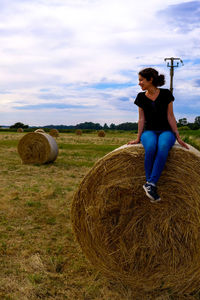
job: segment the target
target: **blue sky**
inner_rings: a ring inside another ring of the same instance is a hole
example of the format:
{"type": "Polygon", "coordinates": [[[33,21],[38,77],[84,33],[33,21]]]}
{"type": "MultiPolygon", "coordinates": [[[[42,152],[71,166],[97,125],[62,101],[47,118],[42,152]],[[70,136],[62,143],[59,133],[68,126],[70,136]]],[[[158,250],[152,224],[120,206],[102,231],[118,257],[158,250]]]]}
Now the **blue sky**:
{"type": "Polygon", "coordinates": [[[164,57],[180,57],[184,62],[184,66],[175,69],[174,84],[174,110],[176,119],[184,117],[193,122],[195,117],[200,115],[200,1],[156,0],[143,1],[125,0],[0,0],[0,103],[0,125],[11,125],[19,121],[29,125],[65,124],[69,125],[87,121],[103,124],[130,122],[137,122],[138,117],[137,108],[133,102],[140,89],[138,85],[138,72],[145,67],[153,67],[166,76],[165,88],[170,88],[169,69],[164,61],[164,57]]]}

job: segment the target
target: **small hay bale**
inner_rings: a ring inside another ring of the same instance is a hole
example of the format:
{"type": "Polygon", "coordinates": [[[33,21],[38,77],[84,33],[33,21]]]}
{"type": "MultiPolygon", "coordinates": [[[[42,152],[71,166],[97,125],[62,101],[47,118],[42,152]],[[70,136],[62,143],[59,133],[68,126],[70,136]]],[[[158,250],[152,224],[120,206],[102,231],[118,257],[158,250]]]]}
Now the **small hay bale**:
{"type": "Polygon", "coordinates": [[[56,142],[54,138],[51,136],[45,133],[41,133],[31,132],[22,137],[18,144],[18,152],[24,164],[42,164],[52,162],[56,160],[58,153],[58,147],[56,142]]]}
{"type": "Polygon", "coordinates": [[[37,129],[33,132],[38,133],[45,133],[45,131],[41,128],[37,129]]]}
{"type": "Polygon", "coordinates": [[[56,129],[51,129],[49,132],[50,135],[54,137],[59,137],[59,131],[56,129]]]}
{"type": "Polygon", "coordinates": [[[24,132],[23,128],[19,128],[18,127],[17,132],[20,133],[24,132]]]}
{"type": "Polygon", "coordinates": [[[99,130],[98,132],[98,136],[101,137],[105,137],[105,131],[103,130],[99,130]]]}
{"type": "Polygon", "coordinates": [[[176,144],[171,150],[166,165],[158,184],[159,191],[162,201],[153,205],[146,196],[142,188],[145,181],[144,160],[144,150],[141,144],[120,147],[99,160],[85,177],[73,199],[71,214],[72,226],[78,242],[87,258],[95,267],[103,272],[107,277],[118,280],[131,287],[140,295],[140,299],[145,299],[145,293],[151,293],[169,290],[175,294],[189,294],[199,289],[200,285],[200,152],[192,147],[188,151],[176,144]]]}
{"type": "Polygon", "coordinates": [[[75,132],[77,136],[78,135],[81,136],[82,134],[82,130],[81,129],[77,129],[75,132]]]}

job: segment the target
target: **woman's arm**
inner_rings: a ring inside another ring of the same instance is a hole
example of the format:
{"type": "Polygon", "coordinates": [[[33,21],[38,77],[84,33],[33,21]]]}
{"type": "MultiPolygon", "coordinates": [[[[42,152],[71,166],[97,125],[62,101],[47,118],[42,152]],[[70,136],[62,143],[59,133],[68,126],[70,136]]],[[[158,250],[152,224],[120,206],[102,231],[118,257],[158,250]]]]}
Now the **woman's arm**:
{"type": "Polygon", "coordinates": [[[134,140],[127,143],[129,144],[137,144],[141,141],[140,140],[144,127],[145,121],[145,117],[143,109],[139,107],[139,113],[138,128],[138,132],[136,140],[134,140]]]}
{"type": "Polygon", "coordinates": [[[168,121],[173,132],[175,133],[176,137],[177,140],[179,144],[187,149],[189,149],[189,148],[186,143],[184,143],[180,137],[177,126],[175,117],[173,111],[173,102],[171,102],[168,104],[168,108],[167,115],[168,121]]]}

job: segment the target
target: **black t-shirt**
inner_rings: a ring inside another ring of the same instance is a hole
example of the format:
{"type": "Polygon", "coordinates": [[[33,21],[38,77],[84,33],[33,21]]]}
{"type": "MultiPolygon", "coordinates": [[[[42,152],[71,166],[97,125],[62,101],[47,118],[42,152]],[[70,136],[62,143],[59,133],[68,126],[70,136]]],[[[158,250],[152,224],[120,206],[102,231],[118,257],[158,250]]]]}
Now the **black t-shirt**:
{"type": "Polygon", "coordinates": [[[168,104],[172,101],[174,101],[174,97],[169,89],[160,89],[160,92],[157,98],[153,101],[146,96],[144,92],[140,92],[137,96],[134,102],[135,104],[143,109],[145,117],[145,125],[144,129],[147,130],[172,130],[168,122],[167,115],[168,104]]]}

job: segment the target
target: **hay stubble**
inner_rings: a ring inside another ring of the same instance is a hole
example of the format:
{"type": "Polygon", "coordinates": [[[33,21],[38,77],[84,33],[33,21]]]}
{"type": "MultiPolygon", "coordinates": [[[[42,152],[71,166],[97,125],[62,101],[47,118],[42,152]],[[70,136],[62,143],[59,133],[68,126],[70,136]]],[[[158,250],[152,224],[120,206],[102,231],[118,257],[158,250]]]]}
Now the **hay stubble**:
{"type": "Polygon", "coordinates": [[[125,135],[107,138],[101,142],[95,134],[90,134],[84,137],[77,137],[73,134],[60,134],[56,142],[62,150],[54,164],[42,165],[23,165],[16,150],[18,142],[23,136],[19,133],[0,133],[0,178],[1,182],[0,195],[0,299],[35,300],[39,299],[58,300],[66,299],[75,300],[81,300],[85,299],[92,300],[123,300],[132,299],[127,290],[121,286],[110,283],[90,266],[83,255],[73,237],[70,218],[70,208],[73,195],[83,177],[89,170],[92,163],[130,138],[125,135]],[[79,150],[79,155],[72,155],[79,150]],[[98,151],[97,143],[101,150],[98,151]],[[80,145],[84,145],[83,150],[80,145]]]}

